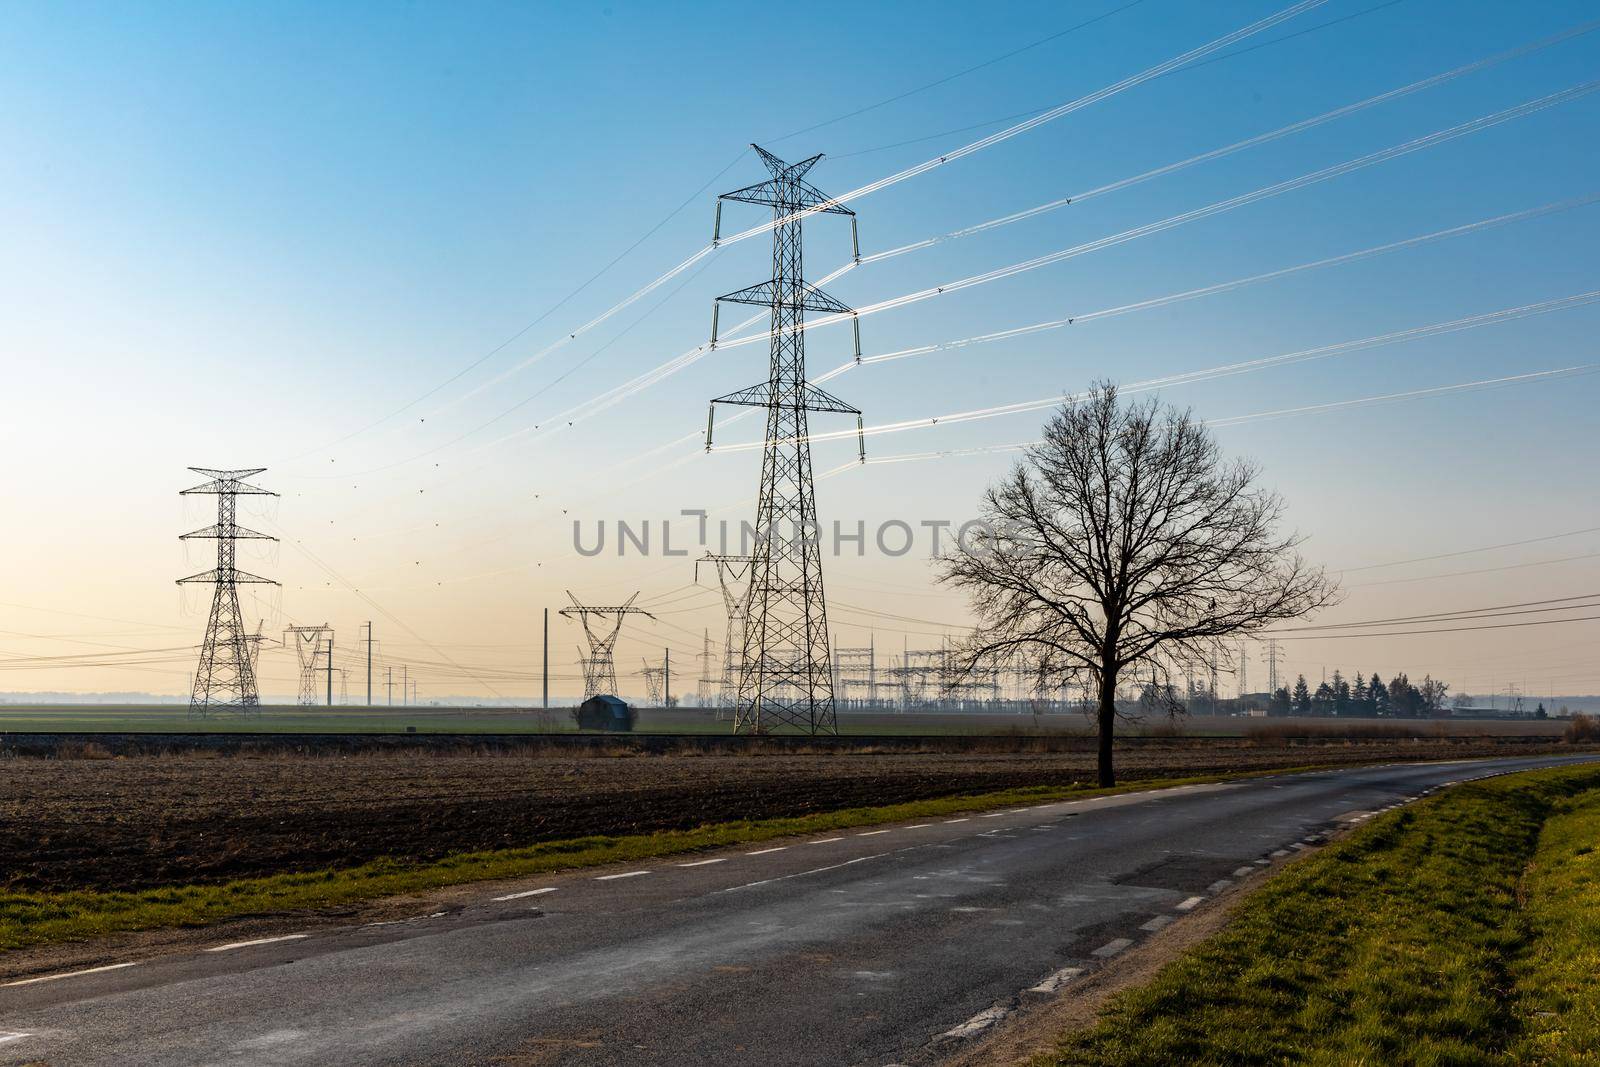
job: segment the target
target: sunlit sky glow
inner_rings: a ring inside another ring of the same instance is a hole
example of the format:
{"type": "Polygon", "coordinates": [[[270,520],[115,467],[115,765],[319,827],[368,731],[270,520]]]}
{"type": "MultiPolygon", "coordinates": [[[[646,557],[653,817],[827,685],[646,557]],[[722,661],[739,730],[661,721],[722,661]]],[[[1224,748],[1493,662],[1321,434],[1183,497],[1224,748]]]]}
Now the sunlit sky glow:
{"type": "MultiPolygon", "coordinates": [[[[279,594],[245,596],[249,624],[330,623],[356,693],[358,627],[373,619],[381,666],[407,664],[425,696],[537,696],[542,608],[551,608],[552,692],[576,694],[578,627],[554,616],[568,590],[596,603],[638,593],[659,620],[630,622],[616,653],[625,693],[642,693],[639,666],[671,647],[676,691],[692,690],[704,632],[720,652],[722,601],[706,569],[695,586],[693,508],[735,523],[752,511],[760,420],[719,413],[716,452],[702,451],[706,401],[764,376],[764,344],[729,345],[620,390],[707,341],[713,298],[771,273],[765,234],[722,247],[586,332],[579,329],[708,244],[714,195],[764,178],[752,140],[789,159],[826,152],[810,180],[842,195],[1128,77],[1289,6],[1288,2],[811,5],[804,28],[779,36],[746,5],[27,5],[0,22],[0,193],[7,243],[0,267],[7,498],[0,622],[0,691],[185,693],[205,614],[172,583],[210,564],[176,537],[212,519],[178,498],[194,467],[257,467],[281,499],[240,521],[285,538],[278,552],[240,565],[283,582],[279,594]],[[616,555],[615,521],[653,524],[652,555],[616,555]],[[601,520],[613,529],[604,554],[575,551],[573,523],[590,543],[601,520]],[[661,520],[688,556],[661,554],[661,520]]],[[[1283,136],[1122,187],[1130,179],[1585,25],[1591,4],[1331,0],[1212,57],[855,200],[865,262],[826,287],[858,308],[866,361],[826,385],[865,412],[869,463],[858,466],[850,420],[817,416],[817,497],[824,523],[961,522],[1043,422],[1049,400],[1102,379],[1143,383],[1265,359],[1269,364],[1164,384],[1159,395],[1214,422],[1226,450],[1258,461],[1314,559],[1341,573],[1348,597],[1318,622],[1365,621],[1575,596],[1600,585],[1600,505],[1593,490],[1600,301],[1544,304],[1600,291],[1596,91],[1185,222],[1178,217],[1577,87],[1600,77],[1600,30],[1571,37],[1283,136]],[[899,298],[1121,234],[1027,271],[903,303],[899,298]],[[889,256],[873,256],[1108,186],[1069,206],[889,256]],[[1348,343],[1530,306],[1532,312],[1370,345],[1348,343]],[[1073,325],[938,346],[1074,317],[1073,325]]],[[[1468,692],[1600,693],[1596,622],[1578,611],[1486,620],[1550,624],[1444,634],[1285,640],[1284,673],[1432,672],[1468,692]]],[[[831,625],[841,645],[927,649],[967,617],[961,598],[935,587],[921,538],[908,556],[848,552],[825,563],[831,625]]],[[[822,215],[806,220],[806,271],[817,280],[850,261],[849,224],[822,215]]],[[[850,360],[849,326],[820,325],[807,338],[813,378],[850,360]]],[[[267,700],[293,695],[293,651],[268,650],[261,671],[267,700]]],[[[728,205],[725,234],[766,222],[759,207],[728,205]]],[[[1266,665],[1250,650],[1250,689],[1264,689],[1266,665]]]]}

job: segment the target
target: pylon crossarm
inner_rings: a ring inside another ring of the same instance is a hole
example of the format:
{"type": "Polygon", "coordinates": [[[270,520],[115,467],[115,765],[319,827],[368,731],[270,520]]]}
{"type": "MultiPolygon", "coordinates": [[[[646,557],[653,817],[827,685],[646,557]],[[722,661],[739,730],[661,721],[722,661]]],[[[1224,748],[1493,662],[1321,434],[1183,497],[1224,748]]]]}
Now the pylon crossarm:
{"type": "Polygon", "coordinates": [[[708,409],[705,449],[709,453],[712,449],[713,443],[715,406],[720,403],[736,406],[767,407],[771,405],[772,390],[769,382],[760,384],[711,400],[708,409]]]}
{"type": "Polygon", "coordinates": [[[278,493],[241,482],[227,479],[219,479],[180,491],[180,495],[255,495],[278,496],[278,493]]]}
{"type": "Polygon", "coordinates": [[[195,539],[258,539],[272,541],[279,540],[275,537],[236,525],[226,526],[216,524],[180,536],[180,540],[195,539]]]}
{"type": "Polygon", "coordinates": [[[808,382],[804,388],[805,407],[811,412],[855,414],[859,416],[862,412],[819,387],[808,382]]]}
{"type": "Polygon", "coordinates": [[[851,314],[854,309],[808,283],[802,283],[798,286],[801,296],[799,301],[790,300],[787,294],[781,294],[774,281],[769,280],[717,297],[715,301],[738,303],[756,306],[769,307],[780,302],[789,307],[797,307],[805,310],[841,314],[851,314]]]}

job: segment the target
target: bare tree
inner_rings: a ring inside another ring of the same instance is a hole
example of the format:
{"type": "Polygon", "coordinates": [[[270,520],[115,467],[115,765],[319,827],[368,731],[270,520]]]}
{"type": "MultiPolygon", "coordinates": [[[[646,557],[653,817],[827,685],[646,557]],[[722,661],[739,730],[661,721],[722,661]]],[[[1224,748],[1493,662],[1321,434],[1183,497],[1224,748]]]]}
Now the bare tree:
{"type": "Polygon", "coordinates": [[[962,539],[940,560],[941,580],[968,593],[981,622],[961,652],[968,668],[996,657],[1023,654],[1034,664],[1040,690],[1054,690],[1066,682],[1089,685],[1097,696],[1098,776],[1101,786],[1115,785],[1112,751],[1119,679],[1146,682],[1174,662],[1206,661],[1218,639],[1253,632],[1274,622],[1299,617],[1336,599],[1336,585],[1300,557],[1298,535],[1277,533],[1283,510],[1281,497],[1255,486],[1258,469],[1247,461],[1226,461],[1210,432],[1188,413],[1150,401],[1131,406],[1120,404],[1114,384],[1099,384],[1084,398],[1066,402],[1045,426],[1044,437],[1001,483],[985,492],[978,532],[962,539]]]}

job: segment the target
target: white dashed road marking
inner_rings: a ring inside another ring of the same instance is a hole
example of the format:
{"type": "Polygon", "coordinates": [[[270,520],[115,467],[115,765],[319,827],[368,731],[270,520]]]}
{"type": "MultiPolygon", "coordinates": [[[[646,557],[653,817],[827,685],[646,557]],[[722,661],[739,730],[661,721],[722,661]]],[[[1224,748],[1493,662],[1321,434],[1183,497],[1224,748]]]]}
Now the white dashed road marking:
{"type": "Polygon", "coordinates": [[[1133,944],[1132,938],[1117,938],[1095,950],[1092,955],[1101,958],[1107,958],[1117,955],[1133,944]]]}
{"type": "Polygon", "coordinates": [[[1176,910],[1182,912],[1186,912],[1191,910],[1204,902],[1204,897],[1200,896],[1192,896],[1176,905],[1176,910]]]}
{"type": "Polygon", "coordinates": [[[1207,892],[1213,894],[1219,893],[1233,884],[1231,879],[1220,879],[1207,887],[1207,892]]]}
{"type": "Polygon", "coordinates": [[[891,832],[890,828],[857,833],[856,836],[875,836],[891,832]]]}
{"type": "Polygon", "coordinates": [[[1158,931],[1173,921],[1172,916],[1164,915],[1158,915],[1141,925],[1140,929],[1149,932],[1154,932],[1158,931]]]}
{"type": "Polygon", "coordinates": [[[24,1032],[6,1031],[0,1031],[0,1044],[3,1044],[24,1039],[32,1035],[24,1032]]]}
{"type": "Polygon", "coordinates": [[[20,986],[109,971],[136,966],[135,962],[128,962],[96,967],[77,971],[67,972],[0,983],[0,985],[8,987],[20,986]]]}
{"type": "Polygon", "coordinates": [[[520,899],[537,895],[545,894],[557,891],[557,887],[547,887],[537,889],[522,891],[492,898],[492,902],[501,902],[520,899]]]}
{"type": "Polygon", "coordinates": [[[599,880],[603,881],[630,878],[650,874],[651,870],[638,870],[634,871],[599,876],[594,880],[599,880]]]}
{"type": "Polygon", "coordinates": [[[955,1039],[969,1037],[996,1024],[1008,1014],[1008,1009],[1001,1007],[994,1007],[979,1013],[964,1023],[942,1034],[944,1038],[955,1039]]]}
{"type": "Polygon", "coordinates": [[[841,837],[832,837],[830,838],[814,840],[807,843],[814,845],[838,842],[844,839],[841,837]]]}
{"type": "Polygon", "coordinates": [[[756,856],[779,852],[786,850],[788,846],[779,846],[746,853],[747,856],[756,856]]]}
{"type": "Polygon", "coordinates": [[[685,868],[690,868],[720,863],[726,861],[727,857],[718,857],[697,861],[680,863],[676,865],[685,868]]]}
{"type": "Polygon", "coordinates": [[[1241,878],[1253,873],[1255,869],[1253,866],[1243,866],[1233,871],[1233,877],[1237,878],[1241,878]]]}
{"type": "Polygon", "coordinates": [[[274,943],[303,939],[311,935],[302,933],[263,938],[231,943],[206,949],[207,952],[221,952],[274,943]]]}
{"type": "Polygon", "coordinates": [[[1082,974],[1083,970],[1081,967],[1066,967],[1052,974],[1033,987],[1029,987],[1025,992],[1048,995],[1054,993],[1063,985],[1082,974]]]}

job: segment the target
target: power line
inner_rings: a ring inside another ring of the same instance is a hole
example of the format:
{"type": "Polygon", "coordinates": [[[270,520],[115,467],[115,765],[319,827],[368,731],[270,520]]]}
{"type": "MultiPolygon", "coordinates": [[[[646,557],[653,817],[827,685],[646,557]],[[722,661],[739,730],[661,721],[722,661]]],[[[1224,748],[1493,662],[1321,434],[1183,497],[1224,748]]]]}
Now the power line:
{"type": "Polygon", "coordinates": [[[1517,547],[1592,533],[1600,532],[1600,527],[1591,527],[1567,532],[1449,552],[1382,563],[1340,568],[1337,573],[1343,574],[1437,560],[1513,547],[1517,547]]]}
{"type": "MultiPolygon", "coordinates": [[[[1266,48],[1352,20],[1398,4],[1404,0],[1387,0],[1385,2],[1355,13],[1229,52],[1222,53],[1190,64],[1162,75],[1162,78],[1171,77],[1266,48]]],[[[835,160],[871,154],[969,132],[1035,115],[1049,109],[1047,105],[962,127],[883,145],[832,155],[835,160]]]]}
{"type": "MultiPolygon", "coordinates": [[[[1210,54],[1322,4],[1327,0],[1300,0],[1281,11],[1125,79],[934,158],[879,179],[841,196],[838,201],[855,199],[899,183],[1012,138],[1133,87],[1181,65],[1210,54]]],[[[706,245],[650,282],[563,337],[450,402],[447,408],[478,394],[536,362],[593,329],[722,247],[766,232],[783,220],[774,220],[706,245]]],[[[806,214],[826,208],[808,208],[806,214]]]]}
{"type": "MultiPolygon", "coordinates": [[[[856,308],[847,315],[825,316],[805,324],[808,330],[900,307],[1002,279],[1142,238],[1330,179],[1552,107],[1600,89],[1600,80],[1579,85],[1366,155],[1167,218],[1004,267],[856,308]]],[[[637,392],[697,361],[713,349],[703,344],[634,380],[636,384],[621,392],[615,390],[603,406],[586,411],[575,409],[565,413],[573,422],[587,418],[632,392],[637,392]]],[[[536,427],[525,427],[480,445],[476,451],[486,450],[536,431],[536,427]]],[[[730,348],[770,340],[768,334],[755,334],[720,341],[720,348],[730,348]]],[[[1052,328],[1063,324],[1058,320],[1035,328],[1052,328]]]]}
{"type": "Polygon", "coordinates": [[[1094,25],[1139,5],[1145,0],[1133,0],[1118,7],[1020,47],[956,72],[843,114],[778,137],[766,139],[768,144],[776,144],[867,113],[930,90],[989,67],[1094,25]]]}

